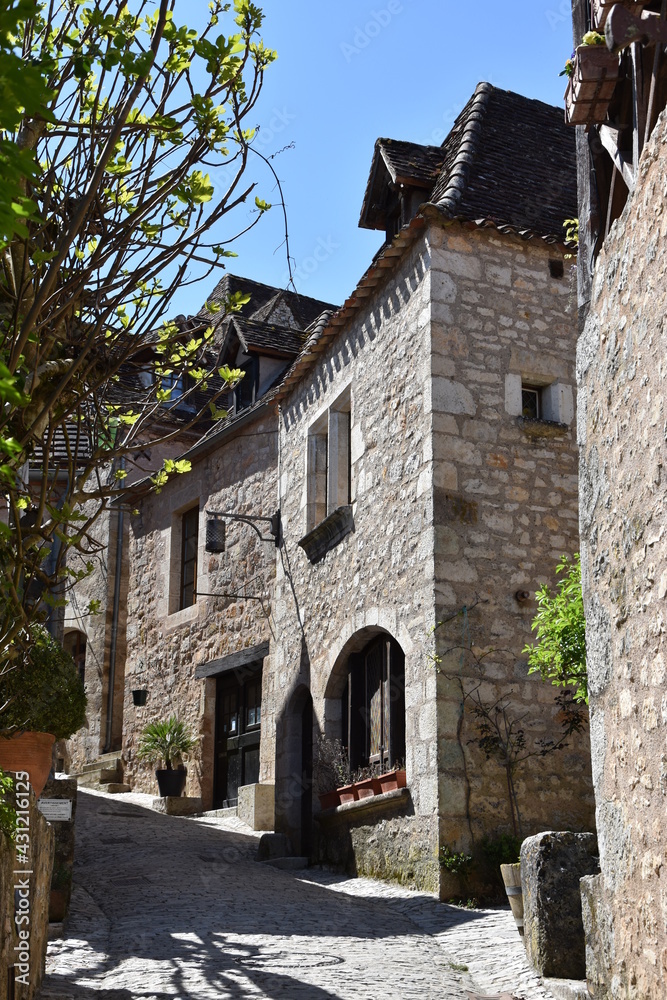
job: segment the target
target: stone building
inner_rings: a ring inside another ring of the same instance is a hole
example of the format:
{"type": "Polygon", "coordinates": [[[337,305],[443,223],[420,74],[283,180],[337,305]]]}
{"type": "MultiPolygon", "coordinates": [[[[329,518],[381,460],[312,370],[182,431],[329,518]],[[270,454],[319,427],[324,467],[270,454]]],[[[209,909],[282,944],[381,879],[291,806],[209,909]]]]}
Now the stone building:
{"type": "Polygon", "coordinates": [[[137,496],[138,514],[130,520],[123,743],[124,772],[135,788],[153,789],[153,777],[134,760],[136,739],[144,720],[176,710],[202,733],[201,755],[189,776],[189,792],[211,805],[268,794],[275,809],[275,829],[287,835],[294,851],[424,887],[438,888],[440,848],[467,849],[516,825],[526,834],[545,828],[589,829],[593,819],[587,736],[578,736],[565,749],[517,763],[511,774],[480,746],[482,717],[524,733],[525,749],[538,752],[560,736],[562,717],[552,689],[528,673],[523,648],[530,639],[534,589],[552,577],[559,558],[578,549],[574,381],[576,327],[563,240],[563,220],[575,214],[574,145],[557,109],[481,83],[440,148],[380,138],[375,149],[359,224],[384,233],[385,242],[343,308],[311,316],[302,341],[288,317],[248,316],[230,321],[225,342],[234,350],[281,357],[270,387],[259,364],[255,395],[235,417],[189,451],[194,471],[156,495],[137,496]],[[320,738],[344,742],[352,767],[406,765],[407,788],[322,812],[313,793],[320,738]],[[282,530],[278,548],[262,521],[263,542],[249,524],[213,516],[216,512],[268,517],[280,511],[282,530]],[[196,566],[196,600],[182,600],[188,550],[196,566]],[[226,552],[206,552],[206,524],[211,544],[219,520],[226,520],[226,552]],[[148,690],[146,707],[133,706],[130,690],[148,690]],[[196,557],[182,540],[189,531],[197,540],[196,557]]]}
{"type": "MultiPolygon", "coordinates": [[[[585,274],[579,291],[585,323],[578,346],[578,432],[580,452],[580,518],[582,581],[585,602],[593,775],[601,875],[582,880],[583,911],[587,937],[587,976],[592,996],[628,1000],[656,1000],[664,996],[667,965],[667,892],[665,866],[665,830],[667,689],[664,598],[667,594],[667,551],[664,503],[665,447],[665,323],[667,147],[667,69],[663,45],[646,45],[645,21],[624,10],[609,27],[618,44],[619,81],[608,108],[579,140],[579,170],[586,172],[607,130],[614,130],[633,156],[607,162],[607,171],[624,194],[618,211],[607,212],[608,226],[588,186],[580,192],[580,214],[599,252],[591,280],[585,274]],[[639,29],[622,40],[619,27],[629,20],[639,29]],[[638,86],[633,87],[631,67],[637,67],[638,86]]],[[[587,26],[591,11],[579,0],[574,4],[575,34],[587,26]]],[[[667,31],[659,23],[660,4],[640,4],[667,43],[667,31]]]]}

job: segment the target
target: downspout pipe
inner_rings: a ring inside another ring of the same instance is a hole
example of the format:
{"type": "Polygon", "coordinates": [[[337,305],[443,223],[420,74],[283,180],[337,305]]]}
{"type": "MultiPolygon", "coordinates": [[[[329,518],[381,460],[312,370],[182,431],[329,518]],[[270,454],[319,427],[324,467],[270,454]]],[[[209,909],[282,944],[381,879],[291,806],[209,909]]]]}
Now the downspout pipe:
{"type": "MultiPolygon", "coordinates": [[[[120,590],[123,552],[124,510],[119,505],[117,517],[117,531],[112,614],[109,660],[109,668],[106,719],[106,728],[104,752],[111,752],[113,715],[118,629],[120,602],[120,590]]],[[[125,458],[120,458],[120,469],[125,470],[125,458]]]]}

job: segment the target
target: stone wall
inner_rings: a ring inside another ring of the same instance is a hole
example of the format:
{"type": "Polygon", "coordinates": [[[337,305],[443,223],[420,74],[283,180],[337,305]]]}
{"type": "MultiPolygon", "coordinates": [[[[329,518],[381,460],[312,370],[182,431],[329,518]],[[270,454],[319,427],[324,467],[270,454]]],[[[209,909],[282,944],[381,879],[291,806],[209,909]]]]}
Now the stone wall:
{"type": "Polygon", "coordinates": [[[277,420],[275,410],[264,410],[214,450],[193,459],[191,472],[173,479],[160,493],[141,498],[129,525],[127,621],[123,751],[125,778],[137,791],[156,792],[154,767],[137,761],[135,750],[143,725],[174,713],[202,737],[200,752],[189,761],[186,794],[202,798],[205,808],[210,808],[213,795],[215,680],[195,679],[195,668],[214,659],[264,642],[271,636],[272,622],[270,595],[275,566],[273,543],[261,541],[249,525],[228,522],[226,552],[219,554],[205,553],[206,509],[271,516],[277,508],[277,420]],[[201,597],[190,607],[177,611],[174,602],[180,556],[178,533],[182,512],[199,505],[197,590],[204,594],[260,595],[262,601],[225,597],[201,597]],[[131,690],[148,689],[147,705],[139,708],[133,704],[131,690]]]}
{"type": "Polygon", "coordinates": [[[665,415],[667,273],[667,117],[663,113],[641,157],[637,187],[623,214],[608,235],[596,266],[590,310],[578,350],[579,432],[581,455],[580,517],[582,540],[582,568],[587,625],[587,652],[591,708],[592,754],[602,875],[587,884],[586,908],[590,924],[604,930],[588,942],[604,955],[590,956],[599,995],[606,995],[600,982],[605,970],[608,995],[615,998],[663,997],[667,960],[667,890],[664,851],[665,830],[667,689],[664,600],[667,590],[667,536],[664,511],[665,415]]]}
{"type": "MultiPolygon", "coordinates": [[[[349,653],[382,631],[396,638],[405,655],[406,766],[412,806],[388,825],[392,833],[377,844],[378,859],[365,865],[357,852],[357,868],[397,873],[412,845],[418,885],[437,883],[437,765],[432,731],[423,717],[435,699],[435,675],[428,663],[433,651],[433,519],[430,477],[421,475],[431,461],[429,384],[430,372],[429,331],[430,274],[428,241],[419,240],[384,286],[370,297],[282,406],[280,495],[284,529],[284,545],[276,577],[275,614],[277,629],[270,658],[272,685],[264,720],[268,732],[276,730],[276,828],[298,840],[300,772],[299,715],[306,689],[312,693],[315,737],[341,738],[341,703],[349,653]],[[348,394],[351,419],[351,503],[354,529],[320,561],[312,564],[298,543],[308,530],[308,474],[309,431],[348,394]]],[[[367,823],[355,823],[345,832],[328,833],[346,851],[356,837],[367,840],[367,823]]]]}
{"type": "MultiPolygon", "coordinates": [[[[550,277],[549,259],[563,260],[543,245],[489,232],[431,225],[381,289],[370,295],[282,407],[280,498],[285,526],[285,553],[276,577],[277,642],[272,646],[273,712],[277,734],[276,794],[293,782],[276,821],[294,837],[297,757],[290,727],[305,687],[312,691],[316,735],[341,736],[340,697],[348,655],[378,630],[390,633],[405,651],[406,767],[413,808],[373,834],[382,862],[353,845],[368,839],[365,823],[351,825],[347,840],[359,869],[401,870],[407,849],[418,885],[428,886],[437,876],[436,854],[441,843],[467,849],[482,835],[510,828],[504,770],[468,744],[476,732],[462,706],[462,687],[494,702],[507,694],[511,711],[527,732],[528,747],[560,733],[553,689],[528,675],[522,648],[530,640],[535,588],[553,576],[560,555],[577,551],[577,467],[573,406],[575,326],[568,281],[550,277]],[[310,436],[350,393],[353,532],[312,565],[297,543],[310,527],[308,514],[315,477],[307,475],[310,436]],[[548,401],[551,423],[521,420],[521,378],[533,387],[558,386],[559,399],[548,401]],[[476,651],[502,649],[473,669],[459,647],[472,644],[476,651]],[[441,631],[433,628],[465,606],[472,609],[441,631]],[[554,405],[565,426],[554,425],[554,405]],[[517,601],[516,592],[526,590],[531,597],[517,601]],[[436,672],[435,654],[445,658],[436,672]]],[[[588,743],[585,735],[566,750],[516,771],[515,782],[526,833],[556,826],[590,829],[594,821],[588,743]]],[[[346,840],[338,828],[327,835],[339,846],[346,840]]]]}
{"type": "MultiPolygon", "coordinates": [[[[528,673],[523,647],[532,640],[530,625],[536,611],[535,591],[545,582],[553,586],[560,556],[578,551],[577,464],[574,411],[576,303],[566,261],[564,277],[551,277],[563,257],[557,249],[488,230],[467,230],[456,226],[431,232],[432,256],[431,339],[436,600],[438,652],[442,659],[438,681],[439,798],[441,840],[459,849],[484,836],[512,829],[505,770],[501,762],[478,749],[479,733],[473,711],[476,700],[486,709],[506,705],[506,722],[526,732],[526,751],[537,750],[536,741],[558,739],[562,733],[555,689],[528,673]],[[521,417],[521,384],[538,391],[541,420],[521,417]]],[[[516,768],[514,782],[523,835],[547,829],[591,830],[594,820],[587,730],[552,755],[530,760],[516,768]]]]}
{"type": "Polygon", "coordinates": [[[19,816],[19,825],[15,845],[0,832],[0,990],[3,995],[11,996],[9,983],[14,980],[16,1000],[33,1000],[43,977],[48,936],[49,899],[54,853],[54,830],[37,810],[35,797],[31,789],[27,795],[22,781],[16,780],[16,805],[19,816]]]}

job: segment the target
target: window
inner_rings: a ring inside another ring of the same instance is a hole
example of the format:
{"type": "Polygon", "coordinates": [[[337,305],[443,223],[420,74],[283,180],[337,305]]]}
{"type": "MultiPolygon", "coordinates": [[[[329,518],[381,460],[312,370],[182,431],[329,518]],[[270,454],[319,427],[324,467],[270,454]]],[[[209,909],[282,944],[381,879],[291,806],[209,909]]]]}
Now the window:
{"type": "Polygon", "coordinates": [[[521,391],[522,397],[522,416],[526,418],[535,419],[539,419],[541,415],[540,410],[540,391],[538,388],[522,385],[521,391]]]}
{"type": "Polygon", "coordinates": [[[258,358],[254,357],[239,366],[244,374],[234,391],[234,398],[236,411],[249,407],[256,401],[258,393],[259,367],[258,358]]]}
{"type": "Polygon", "coordinates": [[[195,507],[183,514],[181,520],[181,536],[180,589],[179,610],[192,606],[196,603],[197,564],[199,513],[199,508],[195,507]]]}
{"type": "Polygon", "coordinates": [[[313,528],[338,508],[351,504],[351,415],[349,388],[309,429],[307,462],[308,468],[308,530],[313,528]]]}
{"type": "Polygon", "coordinates": [[[73,631],[65,634],[63,641],[63,648],[73,659],[82,682],[85,682],[85,671],[86,649],[87,639],[85,634],[79,631],[73,631]]]}
{"type": "Polygon", "coordinates": [[[350,657],[348,668],[348,680],[343,697],[343,741],[347,748],[352,769],[376,763],[381,768],[392,767],[405,758],[405,694],[404,657],[400,646],[388,635],[381,635],[370,643],[361,653],[350,657]]]}
{"type": "Polygon", "coordinates": [[[505,409],[508,414],[527,419],[570,425],[574,418],[574,397],[572,385],[535,373],[528,376],[513,373],[505,375],[505,409]]]}

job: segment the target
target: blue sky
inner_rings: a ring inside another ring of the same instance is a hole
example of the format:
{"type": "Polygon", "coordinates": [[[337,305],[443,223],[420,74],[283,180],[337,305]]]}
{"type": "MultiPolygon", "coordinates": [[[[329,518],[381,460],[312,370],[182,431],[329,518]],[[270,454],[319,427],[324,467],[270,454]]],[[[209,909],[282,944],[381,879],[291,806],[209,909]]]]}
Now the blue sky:
{"type": "MultiPolygon", "coordinates": [[[[266,157],[294,144],[271,160],[283,184],[288,215],[291,253],[298,292],[338,304],[351,293],[382,241],[382,234],[358,229],[358,219],[376,138],[381,136],[439,145],[479,81],[561,106],[565,83],[559,73],[572,49],[570,0],[482,0],[466,3],[442,0],[258,0],[265,11],[264,41],[278,52],[278,59],[266,72],[263,93],[255,112],[258,147],[266,157]]],[[[288,283],[282,224],[273,178],[257,159],[251,173],[259,181],[256,193],[275,205],[253,231],[234,245],[239,257],[228,262],[228,270],[281,288],[288,283]]],[[[215,283],[213,277],[179,294],[169,311],[191,313],[198,309],[215,283]]],[[[188,8],[182,1],[175,17],[188,19],[188,8]]],[[[250,210],[243,209],[236,224],[252,220],[250,210]]],[[[214,237],[224,244],[223,228],[214,237]]],[[[508,134],[508,156],[513,155],[508,134]]]]}

